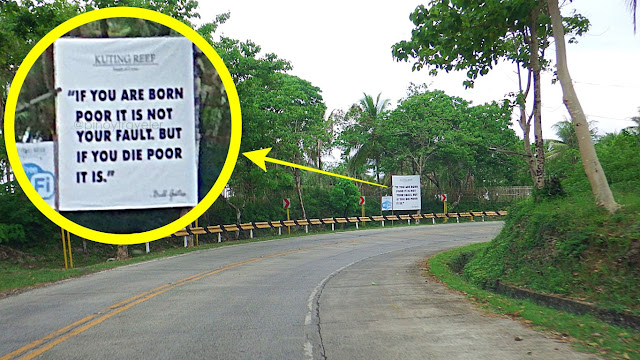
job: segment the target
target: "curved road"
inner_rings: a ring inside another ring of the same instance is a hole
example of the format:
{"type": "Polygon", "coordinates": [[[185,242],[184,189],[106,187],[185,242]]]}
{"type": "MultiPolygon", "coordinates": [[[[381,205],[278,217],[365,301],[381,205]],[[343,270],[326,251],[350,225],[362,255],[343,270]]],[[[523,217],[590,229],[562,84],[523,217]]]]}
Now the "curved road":
{"type": "Polygon", "coordinates": [[[439,251],[493,238],[502,226],[501,222],[471,223],[364,230],[317,235],[230,246],[141,263],[65,281],[0,300],[0,360],[41,358],[46,359],[467,359],[589,359],[594,357],[574,352],[568,347],[507,319],[486,316],[472,309],[461,296],[450,293],[442,285],[428,281],[420,275],[419,261],[439,251]]]}

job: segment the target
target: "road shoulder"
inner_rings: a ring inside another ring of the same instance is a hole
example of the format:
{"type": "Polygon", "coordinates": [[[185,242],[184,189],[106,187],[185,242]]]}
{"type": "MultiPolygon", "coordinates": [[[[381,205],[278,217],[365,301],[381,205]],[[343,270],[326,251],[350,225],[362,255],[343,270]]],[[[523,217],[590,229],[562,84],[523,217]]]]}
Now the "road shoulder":
{"type": "Polygon", "coordinates": [[[439,282],[421,275],[419,261],[429,255],[413,250],[405,250],[386,254],[357,263],[343,270],[328,281],[319,300],[320,334],[327,359],[361,358],[374,359],[503,359],[527,358],[532,359],[599,359],[594,355],[578,353],[567,344],[528,328],[510,319],[487,315],[475,309],[462,295],[452,292],[439,282]]]}

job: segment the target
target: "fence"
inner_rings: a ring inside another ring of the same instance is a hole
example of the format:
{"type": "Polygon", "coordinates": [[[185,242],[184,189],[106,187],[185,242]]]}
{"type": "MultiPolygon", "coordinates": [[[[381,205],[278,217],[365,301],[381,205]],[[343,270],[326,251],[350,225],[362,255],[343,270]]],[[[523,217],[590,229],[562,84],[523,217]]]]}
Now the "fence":
{"type": "Polygon", "coordinates": [[[450,213],[436,213],[418,214],[365,216],[341,218],[308,219],[296,220],[282,220],[225,225],[220,225],[201,227],[189,227],[172,234],[171,237],[185,236],[190,235],[218,234],[218,240],[220,243],[220,234],[224,232],[249,231],[253,239],[253,230],[259,229],[278,228],[280,235],[282,227],[301,226],[305,226],[307,231],[309,225],[323,225],[332,224],[332,230],[335,230],[335,224],[355,223],[357,228],[359,223],[374,222],[372,221],[380,222],[384,228],[385,221],[407,221],[423,219],[431,219],[435,225],[436,219],[448,219],[455,218],[458,223],[460,218],[466,218],[482,217],[483,222],[486,216],[493,217],[499,217],[507,215],[507,211],[472,211],[474,212],[450,213]]]}

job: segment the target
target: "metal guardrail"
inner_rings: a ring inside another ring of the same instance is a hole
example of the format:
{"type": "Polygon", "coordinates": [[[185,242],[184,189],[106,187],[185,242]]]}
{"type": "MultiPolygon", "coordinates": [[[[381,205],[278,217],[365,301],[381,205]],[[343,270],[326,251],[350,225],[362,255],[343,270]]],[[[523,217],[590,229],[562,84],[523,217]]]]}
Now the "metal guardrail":
{"type": "Polygon", "coordinates": [[[363,216],[340,218],[333,218],[290,220],[280,220],[272,221],[243,223],[238,225],[234,224],[230,225],[220,225],[201,227],[191,227],[178,231],[170,236],[174,237],[192,235],[217,234],[226,232],[247,231],[251,231],[257,229],[280,228],[294,226],[337,224],[354,223],[356,224],[377,221],[382,221],[384,227],[384,221],[393,221],[427,219],[432,219],[434,223],[437,218],[445,219],[455,218],[458,222],[460,218],[468,217],[473,219],[475,217],[483,217],[487,216],[492,217],[499,217],[507,215],[507,211],[473,211],[471,212],[413,214],[401,215],[391,215],[363,216]]]}

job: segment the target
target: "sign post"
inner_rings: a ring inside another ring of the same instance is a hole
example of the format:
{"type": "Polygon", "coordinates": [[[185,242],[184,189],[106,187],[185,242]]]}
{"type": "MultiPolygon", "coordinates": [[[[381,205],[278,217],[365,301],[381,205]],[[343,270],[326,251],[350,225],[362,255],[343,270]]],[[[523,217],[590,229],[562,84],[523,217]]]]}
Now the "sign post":
{"type": "MultiPolygon", "coordinates": [[[[365,206],[366,200],[365,196],[360,196],[359,201],[359,205],[361,205],[361,216],[364,217],[365,215],[365,206]]],[[[363,227],[365,226],[365,222],[362,223],[363,227]]]]}
{"type": "MultiPolygon", "coordinates": [[[[290,214],[289,210],[291,201],[290,198],[283,198],[283,208],[286,209],[287,217],[287,221],[291,220],[290,219],[290,214]]],[[[290,234],[290,227],[288,224],[288,234],[290,234]]]]}
{"type": "MultiPolygon", "coordinates": [[[[199,236],[197,233],[195,236],[196,243],[196,247],[200,246],[199,245],[199,236]]],[[[196,219],[195,222],[195,227],[198,227],[198,219],[196,219]]]]}
{"type": "Polygon", "coordinates": [[[445,215],[445,219],[444,222],[447,223],[448,221],[448,217],[446,217],[447,211],[447,194],[441,194],[441,197],[443,204],[444,209],[443,210],[445,215]]]}
{"type": "Polygon", "coordinates": [[[65,231],[62,227],[61,229],[61,233],[63,249],[64,261],[65,269],[68,269],[67,249],[66,246],[66,229],[65,231]]]}
{"type": "Polygon", "coordinates": [[[62,239],[65,264],[65,269],[72,268],[74,267],[73,264],[72,252],[70,240],[70,233],[64,229],[62,227],[61,229],[62,239]],[[68,263],[67,261],[68,258],[68,263]]]}

